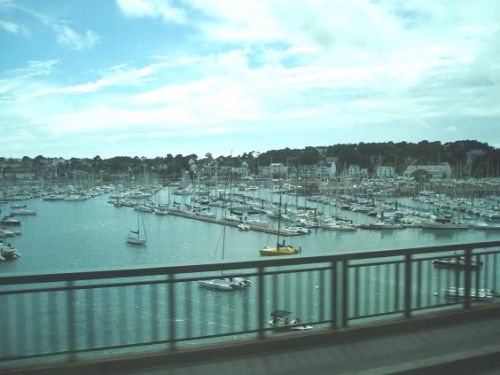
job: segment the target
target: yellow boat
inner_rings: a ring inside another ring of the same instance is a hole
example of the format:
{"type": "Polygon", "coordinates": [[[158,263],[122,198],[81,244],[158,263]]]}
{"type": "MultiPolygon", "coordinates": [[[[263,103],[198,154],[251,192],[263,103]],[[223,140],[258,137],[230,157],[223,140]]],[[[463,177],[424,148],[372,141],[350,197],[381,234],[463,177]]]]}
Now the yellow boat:
{"type": "Polygon", "coordinates": [[[289,245],[285,245],[284,242],[281,246],[279,243],[276,247],[266,247],[262,249],[260,249],[260,255],[263,256],[270,256],[291,255],[295,255],[301,253],[301,247],[297,247],[289,245]]]}
{"type": "Polygon", "coordinates": [[[282,191],[281,180],[280,181],[280,192],[279,203],[278,226],[276,247],[267,247],[260,249],[260,256],[268,256],[295,255],[301,253],[302,250],[300,246],[298,247],[285,244],[285,240],[284,239],[281,245],[280,243],[281,221],[282,217],[281,212],[282,201],[281,192],[282,191]]]}

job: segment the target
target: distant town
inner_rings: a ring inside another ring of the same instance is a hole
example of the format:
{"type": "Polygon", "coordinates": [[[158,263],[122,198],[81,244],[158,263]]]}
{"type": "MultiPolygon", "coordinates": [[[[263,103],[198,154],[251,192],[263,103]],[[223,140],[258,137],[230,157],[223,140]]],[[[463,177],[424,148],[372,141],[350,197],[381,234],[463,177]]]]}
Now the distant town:
{"type": "Polygon", "coordinates": [[[443,179],[455,179],[500,177],[500,149],[472,140],[465,140],[446,143],[422,141],[418,143],[399,142],[340,144],[330,146],[306,147],[302,149],[288,149],[272,150],[260,153],[253,151],[234,156],[214,156],[208,152],[202,157],[195,154],[184,155],[180,154],[153,158],[120,156],[104,159],[99,156],[91,158],[51,158],[40,155],[35,157],[9,158],[0,157],[0,182],[4,185],[19,185],[36,182],[53,183],[71,183],[78,185],[91,182],[98,183],[121,183],[133,181],[137,183],[161,183],[165,184],[184,179],[192,183],[226,179],[230,176],[235,181],[258,179],[266,180],[280,178],[312,184],[309,188],[316,186],[322,182],[334,181],[347,178],[351,180],[408,178],[420,183],[443,179]]]}

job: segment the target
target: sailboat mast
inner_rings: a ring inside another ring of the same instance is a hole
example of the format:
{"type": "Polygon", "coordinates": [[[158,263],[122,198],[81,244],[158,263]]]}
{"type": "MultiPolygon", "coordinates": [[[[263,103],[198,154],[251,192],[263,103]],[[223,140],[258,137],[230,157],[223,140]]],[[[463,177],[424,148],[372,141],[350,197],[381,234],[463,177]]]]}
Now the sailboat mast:
{"type": "Polygon", "coordinates": [[[280,245],[280,235],[281,219],[281,215],[282,197],[281,185],[281,181],[280,179],[279,190],[279,201],[278,220],[278,225],[277,244],[277,249],[279,249],[280,245]]]}

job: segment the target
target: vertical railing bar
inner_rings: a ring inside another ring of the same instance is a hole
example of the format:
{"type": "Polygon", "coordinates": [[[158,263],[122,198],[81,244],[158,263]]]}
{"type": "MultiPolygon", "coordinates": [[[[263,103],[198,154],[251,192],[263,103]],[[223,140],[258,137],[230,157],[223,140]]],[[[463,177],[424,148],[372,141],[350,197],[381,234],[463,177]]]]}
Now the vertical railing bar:
{"type": "Polygon", "coordinates": [[[364,315],[369,315],[370,313],[371,308],[370,297],[370,273],[371,269],[370,266],[366,266],[362,269],[364,270],[365,278],[364,288],[363,292],[364,310],[364,315]]]}
{"type": "Polygon", "coordinates": [[[143,310],[143,295],[139,292],[143,289],[141,285],[136,285],[134,289],[134,303],[135,307],[134,311],[135,331],[135,342],[137,343],[143,341],[143,321],[142,316],[143,310]]]}
{"type": "Polygon", "coordinates": [[[151,328],[152,332],[151,333],[152,341],[158,341],[159,337],[159,326],[158,328],[159,318],[158,316],[159,312],[158,308],[159,298],[159,292],[158,288],[159,284],[150,284],[150,288],[151,320],[151,328]]]}
{"type": "MultiPolygon", "coordinates": [[[[480,264],[480,255],[478,254],[476,254],[477,269],[475,273],[475,297],[474,299],[476,303],[478,300],[479,293],[480,277],[482,268],[480,264]]],[[[484,265],[486,268],[487,264],[486,261],[484,265]]]]}
{"type": "MultiPolygon", "coordinates": [[[[236,328],[236,323],[235,325],[236,320],[235,315],[236,314],[235,301],[234,299],[230,299],[228,306],[230,308],[228,314],[229,315],[228,322],[229,329],[233,331],[230,332],[235,332],[236,328]]],[[[244,291],[241,292],[244,293],[244,291]]]]}
{"type": "Polygon", "coordinates": [[[464,278],[465,276],[464,285],[464,309],[470,309],[471,305],[470,290],[471,292],[471,275],[472,269],[471,265],[472,255],[472,251],[469,247],[465,251],[465,273],[464,278]]]}
{"type": "Polygon", "coordinates": [[[42,344],[41,340],[44,335],[42,331],[42,324],[41,320],[43,315],[41,309],[41,300],[40,302],[41,297],[39,293],[36,292],[32,294],[31,304],[32,304],[33,332],[34,341],[33,349],[35,354],[41,353],[42,349],[42,344]]]}
{"type": "Polygon", "coordinates": [[[422,284],[422,261],[418,260],[416,260],[417,264],[417,299],[416,304],[417,308],[420,308],[421,306],[422,284]]]}
{"type": "MultiPolygon", "coordinates": [[[[271,288],[272,292],[272,302],[271,304],[273,311],[278,309],[278,291],[281,289],[277,287],[273,287],[275,288],[271,288]]],[[[278,286],[278,273],[277,275],[276,273],[271,276],[272,280],[272,285],[278,286]]]]}
{"type": "Polygon", "coordinates": [[[487,263],[485,263],[484,272],[484,283],[483,288],[486,289],[488,288],[488,280],[489,268],[487,263]]]}
{"type": "Polygon", "coordinates": [[[397,311],[400,309],[400,263],[398,262],[394,264],[394,273],[395,287],[395,291],[394,310],[397,311]]]}
{"type": "Polygon", "coordinates": [[[94,288],[90,288],[85,290],[86,298],[86,309],[87,331],[86,339],[87,343],[87,348],[91,348],[95,347],[95,332],[96,330],[94,326],[94,288]]]}
{"type": "Polygon", "coordinates": [[[243,300],[243,313],[242,311],[243,317],[243,330],[248,331],[250,326],[250,312],[249,303],[250,293],[249,293],[247,294],[246,294],[244,299],[243,300]]]}
{"type": "MultiPolygon", "coordinates": [[[[459,267],[455,267],[455,291],[456,299],[458,299],[460,283],[460,271],[459,267]]],[[[458,265],[459,260],[459,256],[458,253],[455,257],[455,261],[457,262],[458,265]]]]}
{"type": "Polygon", "coordinates": [[[451,286],[451,272],[446,272],[446,286],[445,290],[449,289],[451,286]]]}
{"type": "MultiPolygon", "coordinates": [[[[496,284],[497,278],[497,253],[494,253],[493,256],[493,261],[492,280],[492,289],[496,291],[500,290],[499,289],[496,284]]],[[[488,260],[485,256],[484,262],[485,266],[491,262],[486,261],[488,260]]],[[[488,258],[492,256],[490,255],[489,255],[488,258]]]]}
{"type": "MultiPolygon", "coordinates": [[[[201,322],[208,319],[207,314],[208,316],[207,307],[207,302],[208,298],[207,297],[207,293],[201,293],[200,296],[200,301],[199,308],[200,318],[199,318],[201,322]]],[[[201,324],[200,332],[200,336],[204,336],[208,334],[208,329],[207,324],[201,324]]]]}
{"type": "Polygon", "coordinates": [[[286,273],[285,276],[285,296],[284,300],[285,304],[284,303],[285,309],[290,309],[290,299],[291,301],[290,292],[291,288],[290,287],[291,283],[290,282],[290,273],[286,273]]]}
{"type": "Polygon", "coordinates": [[[14,317],[17,336],[17,346],[19,355],[24,355],[26,351],[25,343],[26,331],[25,306],[24,302],[25,294],[15,295],[15,301],[16,313],[14,317]]]}
{"type": "MultiPolygon", "coordinates": [[[[437,276],[437,284],[436,289],[437,295],[438,301],[437,299],[437,304],[440,304],[442,300],[442,288],[441,271],[440,273],[438,269],[437,276]]],[[[432,262],[430,265],[430,266],[432,270],[432,262]]],[[[449,272],[446,273],[449,274],[449,272]]]]}
{"type": "Polygon", "coordinates": [[[360,302],[359,285],[359,268],[361,267],[355,267],[354,270],[354,292],[355,296],[354,301],[354,317],[359,317],[359,308],[360,302]]]}
{"type": "Polygon", "coordinates": [[[71,362],[75,361],[76,357],[76,319],[75,312],[76,314],[75,303],[75,298],[74,281],[68,281],[67,284],[68,290],[66,294],[67,298],[66,300],[67,306],[67,324],[68,346],[68,353],[69,351],[68,360],[71,362]]]}
{"type": "Polygon", "coordinates": [[[426,265],[425,270],[426,268],[427,278],[427,290],[426,292],[427,296],[426,303],[426,307],[428,307],[431,305],[432,285],[433,285],[432,278],[432,274],[431,270],[432,264],[431,262],[426,262],[425,265],[426,265]]]}
{"type": "Polygon", "coordinates": [[[0,336],[0,353],[4,353],[6,357],[11,356],[11,340],[10,342],[11,336],[11,327],[10,323],[11,317],[10,308],[11,302],[10,304],[11,295],[1,296],[2,302],[0,305],[0,311],[3,321],[5,329],[0,336]]]}
{"type": "Polygon", "coordinates": [[[111,346],[112,332],[111,326],[112,320],[110,310],[111,296],[111,292],[110,288],[103,287],[102,292],[102,298],[101,302],[103,307],[103,315],[101,319],[103,326],[103,346],[107,347],[111,346]]]}
{"type": "Polygon", "coordinates": [[[222,323],[220,318],[221,316],[222,302],[221,304],[222,298],[221,300],[220,296],[218,292],[214,297],[215,304],[212,304],[215,320],[214,329],[214,333],[219,333],[221,329],[221,325],[222,323]]]}
{"type": "MultiPolygon", "coordinates": [[[[307,273],[307,279],[306,300],[306,306],[308,309],[308,311],[306,311],[307,317],[306,322],[314,316],[312,312],[313,308],[313,306],[316,306],[313,302],[312,298],[314,297],[313,290],[313,282],[312,278],[314,274],[312,274],[314,273],[310,271],[308,272],[307,273]]],[[[301,309],[301,318],[303,319],[302,315],[303,311],[301,309]]]]}
{"type": "MultiPolygon", "coordinates": [[[[493,256],[493,263],[492,282],[492,289],[496,290],[497,291],[498,289],[496,284],[497,278],[497,253],[494,253],[493,256]]],[[[485,265],[487,263],[487,259],[485,259],[484,261],[485,265]]]]}
{"type": "Polygon", "coordinates": [[[168,301],[169,323],[170,321],[169,332],[170,334],[168,338],[170,342],[170,350],[173,351],[176,349],[176,317],[175,304],[176,300],[175,291],[175,274],[168,274],[167,277],[168,277],[167,281],[168,289],[168,301]]]}
{"type": "Polygon", "coordinates": [[[57,292],[49,292],[48,304],[49,318],[49,326],[50,332],[49,334],[50,348],[52,352],[58,351],[59,347],[59,329],[60,327],[58,313],[57,292]]]}
{"type": "Polygon", "coordinates": [[[338,316],[338,284],[337,266],[338,262],[332,260],[331,265],[331,283],[330,287],[331,291],[331,311],[330,311],[332,322],[330,327],[334,329],[337,328],[338,316]]]}
{"type": "Polygon", "coordinates": [[[257,309],[258,307],[257,315],[259,320],[258,323],[258,335],[259,339],[264,339],[265,335],[265,311],[264,300],[265,296],[264,271],[264,267],[258,267],[258,304],[257,309]]]}
{"type": "Polygon", "coordinates": [[[408,253],[405,257],[405,274],[404,297],[404,314],[406,318],[411,318],[412,308],[411,304],[412,304],[411,292],[412,290],[412,255],[408,253]]]}
{"type": "Polygon", "coordinates": [[[118,289],[119,299],[117,307],[119,311],[118,317],[119,335],[119,341],[120,345],[125,344],[128,340],[128,327],[127,314],[129,307],[127,295],[127,291],[126,287],[121,287],[118,289]]]}
{"type": "Polygon", "coordinates": [[[342,325],[343,327],[347,327],[348,321],[348,304],[349,300],[348,295],[348,273],[349,259],[348,261],[347,259],[343,261],[342,280],[342,325]]]}
{"type": "Polygon", "coordinates": [[[302,283],[303,273],[301,272],[297,272],[295,273],[295,277],[296,283],[295,281],[296,291],[296,307],[297,315],[295,316],[300,316],[302,319],[302,305],[303,307],[302,300],[302,283]]]}
{"type": "Polygon", "coordinates": [[[320,269],[319,274],[319,298],[320,312],[319,317],[320,321],[324,320],[325,313],[324,308],[325,300],[324,296],[325,290],[325,279],[324,275],[325,271],[320,269]]]}
{"type": "Polygon", "coordinates": [[[384,265],[384,274],[385,276],[384,281],[385,285],[385,289],[384,294],[385,292],[384,306],[385,312],[388,313],[390,309],[390,285],[389,272],[390,266],[391,265],[388,264],[384,265]]]}
{"type": "Polygon", "coordinates": [[[374,307],[375,313],[379,313],[380,311],[380,307],[381,303],[380,298],[381,300],[381,276],[380,272],[381,268],[381,265],[376,265],[378,266],[373,266],[375,267],[374,272],[376,275],[376,277],[374,281],[375,287],[375,303],[374,307]]]}
{"type": "Polygon", "coordinates": [[[185,313],[187,321],[186,330],[186,335],[187,337],[191,337],[193,332],[193,324],[194,318],[193,320],[192,302],[193,288],[193,284],[194,283],[190,282],[185,284],[186,291],[185,306],[185,313]]]}

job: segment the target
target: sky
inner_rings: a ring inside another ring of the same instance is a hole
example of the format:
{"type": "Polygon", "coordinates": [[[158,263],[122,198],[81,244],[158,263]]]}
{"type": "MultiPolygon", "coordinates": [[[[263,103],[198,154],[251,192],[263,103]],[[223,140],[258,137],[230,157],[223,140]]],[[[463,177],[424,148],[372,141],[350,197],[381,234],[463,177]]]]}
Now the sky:
{"type": "Polygon", "coordinates": [[[447,142],[472,138],[500,148],[500,0],[91,0],[0,0],[0,157],[87,157],[140,156],[151,157],[181,154],[239,155],[245,152],[363,142],[418,142],[422,140],[447,142]]]}

